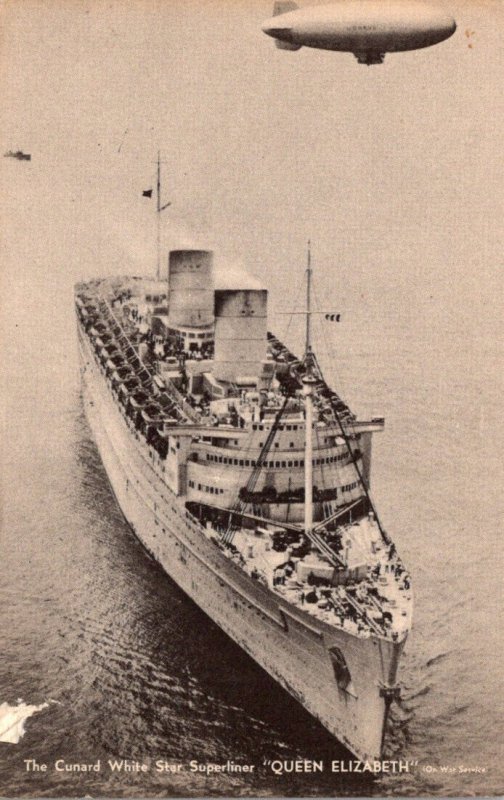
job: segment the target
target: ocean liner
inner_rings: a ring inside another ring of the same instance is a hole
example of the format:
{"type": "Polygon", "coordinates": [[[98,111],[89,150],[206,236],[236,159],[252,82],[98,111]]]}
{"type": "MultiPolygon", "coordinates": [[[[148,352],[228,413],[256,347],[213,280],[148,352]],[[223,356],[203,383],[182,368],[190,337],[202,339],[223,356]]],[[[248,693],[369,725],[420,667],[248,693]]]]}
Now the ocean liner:
{"type": "Polygon", "coordinates": [[[343,400],[326,384],[311,341],[311,259],[306,268],[306,306],[300,319],[306,322],[306,349],[300,359],[267,328],[267,290],[235,276],[223,284],[215,281],[212,251],[178,250],[169,252],[167,279],[115,278],[77,284],[75,295],[84,407],[119,507],[140,541],[191,599],[359,759],[377,759],[382,755],[386,720],[391,702],[397,695],[397,668],[411,622],[411,578],[380,521],[370,493],[371,438],[384,427],[384,419],[357,420],[343,400]]]}

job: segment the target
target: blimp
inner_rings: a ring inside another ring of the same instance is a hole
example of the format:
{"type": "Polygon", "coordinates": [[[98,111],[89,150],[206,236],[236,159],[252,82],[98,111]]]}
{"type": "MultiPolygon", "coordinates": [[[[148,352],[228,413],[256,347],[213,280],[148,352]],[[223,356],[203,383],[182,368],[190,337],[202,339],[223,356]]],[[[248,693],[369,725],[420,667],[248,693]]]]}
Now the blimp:
{"type": "Polygon", "coordinates": [[[299,50],[302,46],[326,50],[350,52],[354,54],[359,63],[369,65],[382,63],[387,52],[401,52],[432,46],[450,37],[456,30],[455,20],[440,9],[414,0],[342,0],[330,4],[300,8],[291,0],[277,0],[274,5],[273,16],[262,25],[263,32],[274,38],[278,48],[285,50],[299,50]]]}

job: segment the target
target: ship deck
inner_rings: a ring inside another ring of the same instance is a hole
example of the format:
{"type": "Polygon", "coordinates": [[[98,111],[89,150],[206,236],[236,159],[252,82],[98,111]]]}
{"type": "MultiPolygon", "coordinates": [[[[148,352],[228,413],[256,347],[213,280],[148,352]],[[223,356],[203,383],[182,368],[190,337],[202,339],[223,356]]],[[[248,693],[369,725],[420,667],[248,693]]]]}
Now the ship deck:
{"type": "MultiPolygon", "coordinates": [[[[238,503],[219,507],[219,497],[186,497],[186,507],[199,521],[205,534],[253,580],[261,582],[272,592],[321,621],[361,638],[373,636],[397,642],[405,640],[411,624],[412,596],[410,578],[394,546],[383,531],[357,481],[348,486],[351,495],[335,513],[330,504],[326,525],[318,523],[313,532],[305,531],[300,523],[264,518],[264,497],[253,491],[238,503]],[[259,500],[260,514],[252,513],[259,500]]],[[[305,367],[274,334],[268,334],[268,358],[273,363],[275,379],[264,397],[259,415],[254,395],[231,386],[228,398],[211,401],[206,392],[188,391],[184,379],[186,364],[173,344],[166,345],[150,334],[143,317],[126,312],[132,295],[127,282],[91,283],[78,287],[76,301],[79,320],[94,349],[96,359],[125,418],[134,426],[162,465],[168,455],[169,443],[192,432],[194,446],[187,451],[187,463],[197,462],[203,446],[218,473],[224,457],[211,455],[217,436],[220,443],[214,454],[225,452],[226,436],[238,442],[251,430],[274,432],[281,408],[287,406],[287,428],[298,431],[301,438],[304,419],[300,389],[305,367]]],[[[333,433],[334,452],[347,446],[351,457],[344,462],[348,469],[361,454],[357,447],[359,424],[348,407],[318,374],[315,391],[316,425],[333,433]]],[[[192,356],[194,362],[211,361],[211,342],[192,356]]],[[[330,488],[320,493],[320,510],[334,499],[335,493],[330,488]]],[[[254,471],[263,465],[262,452],[259,458],[240,461],[254,471]]],[[[369,430],[381,427],[382,421],[376,418],[366,425],[369,430]]],[[[277,464],[301,466],[302,460],[284,460],[277,464]]],[[[300,497],[289,497],[286,508],[295,507],[300,497]]],[[[338,467],[339,454],[325,459],[338,467]]],[[[229,462],[240,463],[236,457],[229,462]]]]}
{"type": "Polygon", "coordinates": [[[222,529],[216,529],[207,521],[205,531],[228,556],[254,579],[259,581],[293,605],[304,610],[319,620],[363,638],[373,635],[399,642],[406,637],[411,625],[412,592],[410,578],[393,544],[383,542],[375,520],[369,515],[343,527],[339,533],[345,545],[344,568],[338,573],[330,559],[313,548],[309,548],[302,533],[294,539],[292,535],[288,546],[277,541],[295,532],[288,532],[279,525],[271,527],[239,528],[233,532],[232,544],[226,544],[222,529]]]}

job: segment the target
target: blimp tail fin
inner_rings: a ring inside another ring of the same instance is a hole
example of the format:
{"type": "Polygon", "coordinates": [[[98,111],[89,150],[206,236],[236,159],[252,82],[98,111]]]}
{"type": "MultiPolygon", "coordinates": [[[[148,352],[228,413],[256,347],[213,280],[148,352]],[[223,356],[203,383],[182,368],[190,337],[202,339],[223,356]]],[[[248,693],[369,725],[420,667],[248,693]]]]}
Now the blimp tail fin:
{"type": "Polygon", "coordinates": [[[298,8],[297,4],[292,0],[275,0],[273,10],[273,16],[277,16],[291,11],[297,10],[298,8]]]}

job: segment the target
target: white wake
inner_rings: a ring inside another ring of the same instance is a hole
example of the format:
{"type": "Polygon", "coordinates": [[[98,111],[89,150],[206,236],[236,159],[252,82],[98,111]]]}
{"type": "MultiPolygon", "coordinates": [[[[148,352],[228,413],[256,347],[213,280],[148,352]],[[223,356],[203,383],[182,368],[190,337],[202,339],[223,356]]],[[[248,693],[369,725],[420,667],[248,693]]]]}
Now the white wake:
{"type": "Polygon", "coordinates": [[[0,742],[13,743],[18,743],[25,732],[24,726],[27,719],[34,714],[47,707],[50,703],[46,702],[40,705],[29,705],[19,699],[17,705],[12,706],[7,703],[0,704],[0,742]]]}

